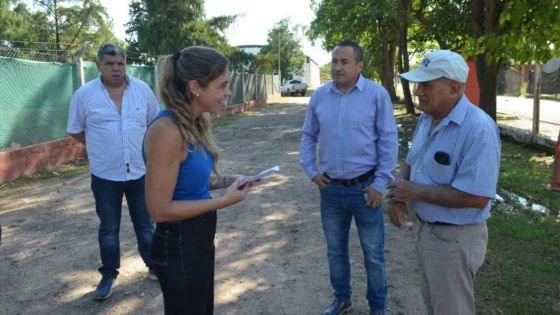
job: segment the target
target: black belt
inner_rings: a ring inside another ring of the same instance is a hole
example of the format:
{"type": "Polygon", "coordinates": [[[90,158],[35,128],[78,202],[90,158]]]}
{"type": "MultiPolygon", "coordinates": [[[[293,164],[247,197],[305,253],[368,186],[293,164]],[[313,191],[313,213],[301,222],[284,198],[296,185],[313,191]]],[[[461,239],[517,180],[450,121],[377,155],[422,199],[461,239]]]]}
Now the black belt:
{"type": "Polygon", "coordinates": [[[347,187],[357,185],[366,181],[372,176],[375,174],[376,169],[374,168],[369,171],[363,174],[351,179],[338,179],[329,177],[326,173],[323,173],[323,176],[330,180],[332,182],[340,184],[347,187]]]}
{"type": "Polygon", "coordinates": [[[458,225],[456,224],[455,224],[444,222],[438,222],[440,221],[432,222],[428,222],[424,220],[421,218],[416,214],[416,215],[418,219],[422,224],[439,225],[456,226],[458,225]]]}

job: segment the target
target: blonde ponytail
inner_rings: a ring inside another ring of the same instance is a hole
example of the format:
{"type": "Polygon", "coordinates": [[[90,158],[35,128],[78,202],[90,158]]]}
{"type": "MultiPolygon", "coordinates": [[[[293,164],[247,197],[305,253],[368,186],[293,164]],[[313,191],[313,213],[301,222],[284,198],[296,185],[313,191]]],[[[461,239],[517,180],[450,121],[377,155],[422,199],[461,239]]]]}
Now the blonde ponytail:
{"type": "Polygon", "coordinates": [[[186,147],[188,143],[193,143],[198,149],[202,144],[215,159],[214,170],[216,174],[220,155],[212,134],[210,120],[207,113],[195,117],[191,109],[192,93],[189,89],[187,82],[194,80],[198,81],[200,86],[207,87],[208,83],[223,73],[227,69],[229,62],[225,56],[212,48],[196,46],[183,49],[180,53],[160,57],[158,61],[158,94],[160,101],[175,117],[174,121],[177,125],[186,147]]]}

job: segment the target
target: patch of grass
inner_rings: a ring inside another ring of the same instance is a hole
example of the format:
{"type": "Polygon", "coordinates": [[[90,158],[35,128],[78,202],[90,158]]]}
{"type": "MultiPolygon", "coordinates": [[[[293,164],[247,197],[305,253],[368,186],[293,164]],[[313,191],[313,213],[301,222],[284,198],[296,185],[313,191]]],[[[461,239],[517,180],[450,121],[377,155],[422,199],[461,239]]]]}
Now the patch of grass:
{"type": "Polygon", "coordinates": [[[519,144],[503,141],[502,146],[499,186],[526,198],[531,202],[540,204],[550,209],[556,216],[560,207],[560,193],[550,192],[543,190],[545,184],[549,183],[552,172],[552,166],[553,156],[519,144]]]}
{"type": "MultiPolygon", "coordinates": [[[[212,120],[212,127],[223,127],[228,125],[242,117],[247,116],[252,116],[255,110],[256,109],[252,108],[245,111],[231,114],[217,118],[212,120]]],[[[268,106],[272,106],[285,103],[286,102],[281,99],[275,100],[267,103],[263,105],[259,105],[258,107],[268,106]]]]}
{"type": "Polygon", "coordinates": [[[543,186],[549,182],[552,171],[553,156],[523,145],[503,141],[502,148],[499,187],[526,198],[530,202],[541,204],[551,210],[549,217],[530,210],[517,210],[510,212],[493,211],[492,216],[488,221],[489,241],[486,260],[480,271],[475,283],[476,289],[477,313],[482,314],[560,314],[560,223],[558,215],[560,204],[560,194],[544,191],[543,186]]]}
{"type": "Polygon", "coordinates": [[[213,119],[211,123],[213,128],[218,127],[223,127],[228,125],[234,122],[240,118],[244,116],[248,116],[247,111],[243,112],[239,112],[231,114],[214,119],[213,119]]]}
{"type": "Polygon", "coordinates": [[[18,188],[28,184],[43,180],[46,180],[57,177],[62,178],[68,178],[84,174],[89,172],[89,165],[87,159],[79,159],[67,162],[60,165],[52,169],[39,172],[29,176],[23,176],[12,182],[5,184],[0,188],[3,190],[8,190],[14,188],[18,188]]]}
{"type": "MultiPolygon", "coordinates": [[[[559,213],[560,203],[560,193],[547,192],[542,188],[549,182],[552,172],[553,156],[534,149],[503,140],[502,145],[499,187],[526,198],[530,202],[541,204],[552,211],[548,216],[534,211],[525,209],[516,204],[504,204],[509,211],[503,211],[496,207],[492,212],[492,217],[488,220],[489,240],[486,259],[476,278],[475,287],[477,314],[560,314],[560,217],[559,213]]],[[[408,115],[397,116],[400,126],[399,133],[400,137],[406,136],[415,124],[408,115]]],[[[400,143],[401,151],[405,151],[406,140],[400,143]]]]}
{"type": "Polygon", "coordinates": [[[560,314],[560,224],[551,218],[547,218],[531,221],[521,214],[510,215],[497,212],[488,220],[489,234],[489,241],[485,264],[481,268],[475,282],[476,289],[477,313],[482,314],[560,314]]]}

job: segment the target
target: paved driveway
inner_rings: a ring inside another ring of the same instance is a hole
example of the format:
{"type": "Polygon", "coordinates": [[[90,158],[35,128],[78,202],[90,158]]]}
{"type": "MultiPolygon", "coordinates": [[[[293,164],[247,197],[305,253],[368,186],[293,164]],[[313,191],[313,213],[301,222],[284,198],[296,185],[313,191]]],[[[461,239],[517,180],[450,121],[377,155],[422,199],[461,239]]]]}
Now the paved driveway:
{"type": "MultiPolygon", "coordinates": [[[[531,98],[503,96],[497,96],[497,112],[518,117],[519,121],[514,126],[528,130],[532,130],[533,104],[533,99],[531,98]]],[[[553,140],[557,138],[560,128],[560,101],[542,100],[541,98],[540,103],[540,123],[539,133],[551,137],[553,140]]]]}

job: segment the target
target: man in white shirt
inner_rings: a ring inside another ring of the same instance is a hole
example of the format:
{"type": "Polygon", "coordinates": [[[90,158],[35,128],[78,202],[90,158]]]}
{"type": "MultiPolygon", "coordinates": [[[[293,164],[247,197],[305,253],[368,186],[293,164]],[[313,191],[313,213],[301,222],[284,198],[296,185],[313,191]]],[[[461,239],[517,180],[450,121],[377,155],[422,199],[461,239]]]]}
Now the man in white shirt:
{"type": "Polygon", "coordinates": [[[70,103],[67,131],[72,137],[86,146],[90,166],[92,190],[100,223],[98,236],[102,265],[99,269],[102,278],[95,292],[95,300],[105,300],[112,294],[112,288],[116,285],[120,258],[119,234],[123,194],[126,198],[138,245],[140,254],[151,273],[149,252],[153,231],[153,224],[147,211],[144,192],[144,183],[145,167],[141,153],[144,134],[150,121],[156,116],[159,109],[156,97],[148,85],[137,79],[127,76],[125,70],[126,55],[120,47],[112,44],[103,44],[98,51],[96,64],[101,76],[87,83],[75,92],[70,103]]]}

